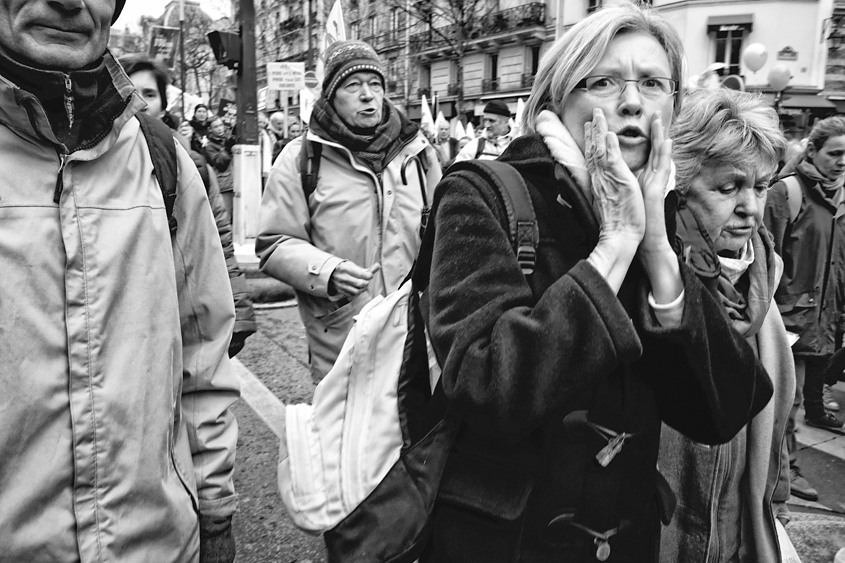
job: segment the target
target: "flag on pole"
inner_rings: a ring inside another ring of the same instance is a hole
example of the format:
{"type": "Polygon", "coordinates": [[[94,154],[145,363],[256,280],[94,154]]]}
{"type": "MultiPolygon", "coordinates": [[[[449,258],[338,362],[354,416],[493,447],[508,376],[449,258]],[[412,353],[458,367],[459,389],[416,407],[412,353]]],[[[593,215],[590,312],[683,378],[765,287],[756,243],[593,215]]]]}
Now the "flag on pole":
{"type": "Polygon", "coordinates": [[[342,41],[346,39],[345,25],[343,19],[341,1],[336,0],[326,20],[326,31],[322,49],[315,63],[315,73],[321,84],[325,75],[324,62],[325,53],[329,45],[337,41],[342,41]]]}
{"type": "Polygon", "coordinates": [[[517,99],[517,105],[514,120],[516,129],[514,136],[518,136],[522,134],[522,117],[524,112],[525,104],[522,98],[517,99]]]}
{"type": "Polygon", "coordinates": [[[466,134],[465,130],[461,122],[458,118],[453,118],[455,119],[454,132],[453,137],[460,140],[462,138],[467,135],[466,134]]]}
{"type": "Polygon", "coordinates": [[[332,8],[326,21],[325,49],[336,41],[342,41],[346,40],[346,36],[341,4],[340,0],[336,0],[332,8]]]}
{"type": "Polygon", "coordinates": [[[311,89],[306,88],[301,90],[300,91],[300,117],[304,124],[308,124],[310,121],[310,117],[317,97],[311,89]]]}
{"type": "Polygon", "coordinates": [[[436,131],[432,114],[425,95],[424,93],[421,98],[421,119],[420,126],[423,130],[431,135],[435,135],[436,131]]]}
{"type": "Polygon", "coordinates": [[[475,139],[475,134],[473,126],[471,122],[468,122],[466,128],[466,136],[470,137],[471,139],[475,139]]]}

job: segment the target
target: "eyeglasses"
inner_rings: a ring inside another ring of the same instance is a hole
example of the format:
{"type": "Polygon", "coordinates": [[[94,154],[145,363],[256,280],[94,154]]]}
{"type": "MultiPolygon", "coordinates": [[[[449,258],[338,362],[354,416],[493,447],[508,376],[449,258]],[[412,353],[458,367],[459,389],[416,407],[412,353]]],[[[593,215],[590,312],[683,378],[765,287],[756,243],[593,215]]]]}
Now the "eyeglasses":
{"type": "Polygon", "coordinates": [[[617,96],[622,94],[628,82],[635,82],[638,92],[644,97],[657,100],[665,98],[672,95],[676,92],[677,82],[673,79],[661,77],[650,77],[633,80],[612,76],[605,76],[588,76],[576,84],[575,88],[585,90],[590,94],[597,97],[607,98],[617,96]]]}
{"type": "MultiPolygon", "coordinates": [[[[359,92],[365,83],[360,80],[354,79],[341,87],[348,93],[355,93],[359,92]]],[[[383,85],[380,79],[374,78],[366,83],[372,92],[381,92],[383,89],[383,85]]]]}

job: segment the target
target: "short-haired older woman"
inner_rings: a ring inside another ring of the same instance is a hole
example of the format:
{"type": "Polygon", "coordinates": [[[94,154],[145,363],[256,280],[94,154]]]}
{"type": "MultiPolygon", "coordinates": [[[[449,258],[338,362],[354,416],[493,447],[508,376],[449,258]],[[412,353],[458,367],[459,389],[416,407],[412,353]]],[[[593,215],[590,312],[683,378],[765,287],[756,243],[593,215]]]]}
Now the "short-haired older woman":
{"type": "Polygon", "coordinates": [[[708,448],[694,442],[666,426],[661,437],[659,467],[677,494],[678,504],[673,521],[662,534],[660,560],[666,563],[752,563],[780,561],[774,517],[788,520],[785,505],[790,493],[784,433],[795,390],[794,372],[787,334],[773,297],[784,266],[762,221],[769,188],[788,145],[779,129],[777,113],[758,96],[721,88],[716,91],[699,90],[690,95],[670,131],[674,144],[673,157],[676,167],[676,190],[681,196],[677,230],[684,260],[721,300],[736,332],[749,342],[769,375],[774,391],[774,398],[728,443],[708,448]]]}
{"type": "Polygon", "coordinates": [[[675,30],[658,14],[627,3],[601,9],[570,29],[542,60],[523,120],[527,136],[516,138],[499,159],[513,166],[526,182],[537,218],[539,235],[534,272],[524,276],[509,239],[505,210],[494,188],[465,172],[448,175],[437,189],[432,218],[434,247],[429,287],[422,303],[434,349],[441,362],[443,389],[464,422],[446,467],[424,561],[643,562],[656,560],[661,508],[656,467],[661,421],[665,421],[701,443],[728,442],[769,400],[772,386],[749,345],[730,325],[720,302],[675,255],[664,220],[664,192],[670,176],[670,144],[662,136],[681,100],[682,48],[675,30]]]}

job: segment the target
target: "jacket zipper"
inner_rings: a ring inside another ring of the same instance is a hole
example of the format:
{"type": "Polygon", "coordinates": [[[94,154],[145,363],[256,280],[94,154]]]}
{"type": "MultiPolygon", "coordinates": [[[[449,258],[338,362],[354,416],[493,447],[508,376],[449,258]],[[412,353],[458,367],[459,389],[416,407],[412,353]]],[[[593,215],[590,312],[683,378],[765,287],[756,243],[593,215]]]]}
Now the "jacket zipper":
{"type": "MultiPolygon", "coordinates": [[[[377,237],[377,259],[381,264],[383,257],[383,253],[384,205],[384,195],[383,172],[380,172],[376,175],[377,179],[376,193],[378,222],[377,237]]],[[[384,268],[381,268],[377,274],[382,278],[382,287],[386,289],[386,285],[384,279],[384,268]]]]}
{"type": "Polygon", "coordinates": [[[720,561],[723,548],[720,535],[722,523],[718,519],[720,512],[722,499],[725,498],[727,482],[731,478],[730,470],[733,458],[732,446],[732,442],[729,442],[716,449],[717,462],[716,460],[717,474],[718,478],[714,478],[714,490],[716,493],[712,506],[711,521],[711,540],[708,546],[708,553],[706,559],[708,563],[714,563],[720,561]],[[715,515],[716,521],[712,520],[715,515]]]}
{"type": "Polygon", "coordinates": [[[60,166],[58,170],[57,180],[56,182],[53,199],[54,203],[59,204],[62,191],[63,191],[63,173],[69,158],[69,155],[65,153],[59,153],[60,161],[60,166]]]}
{"type": "Polygon", "coordinates": [[[69,75],[64,75],[65,88],[64,99],[65,108],[68,119],[69,129],[72,129],[74,121],[74,106],[72,92],[72,83],[69,75]]]}

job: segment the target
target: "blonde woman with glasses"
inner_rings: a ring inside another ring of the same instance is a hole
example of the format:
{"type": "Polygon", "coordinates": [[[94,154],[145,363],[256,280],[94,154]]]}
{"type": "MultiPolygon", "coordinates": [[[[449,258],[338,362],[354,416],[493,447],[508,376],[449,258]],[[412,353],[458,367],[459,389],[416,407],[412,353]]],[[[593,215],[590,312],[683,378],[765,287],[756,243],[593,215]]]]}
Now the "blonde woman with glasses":
{"type": "Polygon", "coordinates": [[[433,535],[422,561],[632,562],[656,561],[660,518],[668,519],[673,496],[655,470],[662,420],[696,441],[711,444],[729,441],[770,399],[772,388],[751,347],[731,326],[718,299],[677,256],[663,214],[674,213],[671,197],[664,206],[664,195],[671,176],[671,144],[664,136],[682,102],[682,48],[677,33],[661,16],[628,3],[601,9],[570,29],[544,56],[525,112],[523,137],[516,138],[499,159],[513,166],[526,182],[537,218],[539,233],[535,270],[524,276],[506,231],[505,209],[493,187],[461,173],[450,174],[439,184],[433,213],[434,249],[428,293],[423,308],[434,347],[443,369],[443,389],[464,422],[448,462],[433,519],[433,535]]]}

